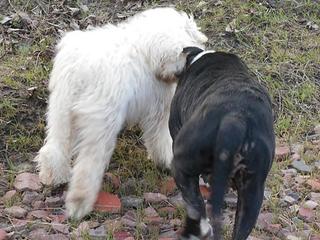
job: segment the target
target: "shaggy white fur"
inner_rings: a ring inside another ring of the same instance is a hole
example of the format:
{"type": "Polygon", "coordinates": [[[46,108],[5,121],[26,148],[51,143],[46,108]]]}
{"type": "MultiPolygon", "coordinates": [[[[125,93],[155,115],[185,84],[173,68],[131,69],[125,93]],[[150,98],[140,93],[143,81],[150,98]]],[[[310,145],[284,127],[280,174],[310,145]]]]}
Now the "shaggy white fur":
{"type": "Polygon", "coordinates": [[[175,89],[175,74],[181,72],[186,60],[181,54],[183,47],[194,46],[202,47],[207,40],[206,36],[199,31],[194,20],[182,12],[178,12],[171,8],[156,8],[139,13],[125,22],[115,25],[109,24],[103,27],[88,31],[74,31],[66,34],[59,43],[49,84],[50,96],[47,117],[47,135],[44,146],[40,150],[37,158],[40,178],[43,183],[56,185],[67,182],[71,179],[66,199],[67,211],[70,217],[80,218],[91,211],[101,184],[105,169],[108,165],[115,146],[118,133],[127,124],[139,124],[144,132],[143,137],[149,156],[157,163],[169,167],[172,157],[172,140],[170,136],[168,126],[169,108],[175,89]],[[75,165],[71,168],[71,157],[75,157],[75,165]]]}

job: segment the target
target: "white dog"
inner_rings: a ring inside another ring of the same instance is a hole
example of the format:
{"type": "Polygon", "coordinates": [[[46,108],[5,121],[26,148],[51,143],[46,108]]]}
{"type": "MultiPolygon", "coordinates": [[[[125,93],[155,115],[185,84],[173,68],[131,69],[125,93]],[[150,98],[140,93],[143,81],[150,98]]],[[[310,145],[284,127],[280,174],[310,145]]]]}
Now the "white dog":
{"type": "Polygon", "coordinates": [[[175,75],[183,70],[186,59],[180,54],[185,46],[197,46],[202,47],[207,40],[206,36],[199,31],[194,20],[182,12],[178,12],[171,8],[158,8],[145,11],[134,16],[125,22],[115,25],[109,24],[103,27],[88,31],[75,31],[66,34],[59,43],[49,84],[50,96],[47,117],[47,138],[37,157],[40,178],[43,183],[55,185],[68,182],[71,175],[71,180],[66,199],[66,204],[68,215],[79,219],[91,211],[101,184],[105,169],[109,164],[116,142],[118,133],[127,124],[139,124],[144,132],[143,137],[149,156],[158,164],[169,167],[172,157],[172,140],[169,133],[168,122],[170,105],[175,89],[175,75]],[[75,157],[75,163],[71,172],[71,157],[75,157]]]}

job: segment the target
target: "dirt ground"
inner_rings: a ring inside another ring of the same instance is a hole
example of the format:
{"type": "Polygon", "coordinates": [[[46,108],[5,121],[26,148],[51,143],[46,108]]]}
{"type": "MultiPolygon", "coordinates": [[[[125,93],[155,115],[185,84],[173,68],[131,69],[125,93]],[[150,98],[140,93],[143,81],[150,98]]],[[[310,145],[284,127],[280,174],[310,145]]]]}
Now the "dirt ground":
{"type": "MultiPolygon", "coordinates": [[[[319,0],[299,1],[248,1],[186,0],[174,1],[82,0],[74,1],[13,0],[0,2],[0,239],[31,239],[175,239],[183,224],[184,210],[179,193],[175,187],[169,174],[158,169],[147,157],[141,138],[141,131],[136,127],[124,130],[119,138],[117,148],[105,177],[101,191],[113,193],[107,197],[115,199],[111,206],[105,206],[103,194],[99,196],[102,207],[80,221],[64,219],[64,198],[67,185],[57,188],[45,187],[39,184],[33,159],[43,142],[45,127],[45,113],[48,96],[47,86],[56,42],[64,31],[83,29],[121,21],[144,9],[157,6],[172,6],[193,14],[201,29],[209,38],[208,48],[236,53],[243,58],[257,77],[268,89],[273,99],[277,140],[276,158],[267,182],[264,204],[255,229],[251,235],[251,239],[286,239],[291,240],[320,239],[320,27],[320,4],[319,0]],[[123,203],[120,209],[119,200],[123,203]]],[[[236,194],[230,190],[225,199],[225,235],[230,237],[236,201],[236,194]]],[[[209,194],[204,185],[202,191],[205,197],[209,194]]]]}

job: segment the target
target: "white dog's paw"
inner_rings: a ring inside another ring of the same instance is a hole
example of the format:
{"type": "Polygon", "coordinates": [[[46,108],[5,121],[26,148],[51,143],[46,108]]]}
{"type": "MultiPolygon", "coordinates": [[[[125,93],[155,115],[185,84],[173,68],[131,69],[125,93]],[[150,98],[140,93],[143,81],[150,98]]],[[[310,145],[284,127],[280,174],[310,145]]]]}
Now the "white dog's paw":
{"type": "Polygon", "coordinates": [[[44,166],[40,166],[39,177],[41,182],[46,185],[58,185],[63,184],[69,182],[70,178],[70,169],[69,167],[60,169],[60,171],[53,171],[53,169],[44,166]]]}
{"type": "Polygon", "coordinates": [[[91,197],[90,196],[91,193],[82,190],[78,191],[73,190],[67,193],[66,202],[67,216],[70,218],[80,219],[90,212],[93,208],[94,203],[95,199],[91,197]]]}
{"type": "Polygon", "coordinates": [[[38,164],[39,173],[39,177],[41,182],[46,185],[57,185],[66,183],[70,180],[71,174],[71,169],[69,165],[68,160],[59,152],[53,152],[49,150],[45,145],[39,152],[38,156],[34,159],[38,164]]]}
{"type": "Polygon", "coordinates": [[[213,230],[209,222],[209,219],[201,219],[200,226],[201,235],[203,238],[207,238],[213,236],[213,230]]]}

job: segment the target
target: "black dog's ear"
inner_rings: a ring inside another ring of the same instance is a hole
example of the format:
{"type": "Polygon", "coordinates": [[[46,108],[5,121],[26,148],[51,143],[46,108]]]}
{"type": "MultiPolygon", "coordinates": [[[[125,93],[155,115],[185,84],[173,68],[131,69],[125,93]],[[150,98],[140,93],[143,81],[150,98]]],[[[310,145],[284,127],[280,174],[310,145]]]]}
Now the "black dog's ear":
{"type": "Polygon", "coordinates": [[[188,67],[191,63],[194,58],[200,53],[204,51],[203,49],[196,47],[184,47],[182,53],[183,53],[187,55],[186,60],[186,66],[188,67]]]}

